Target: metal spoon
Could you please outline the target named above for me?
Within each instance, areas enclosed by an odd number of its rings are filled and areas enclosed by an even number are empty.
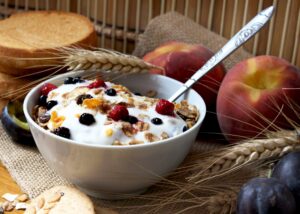
[[[188,80],[169,98],[169,101],[172,102],[174,101],[188,90],[191,86],[212,69],[219,63],[226,58],[238,48],[256,34],[271,18],[273,14],[274,8],[272,5],[259,13],[238,32],[212,57],[208,61]]]

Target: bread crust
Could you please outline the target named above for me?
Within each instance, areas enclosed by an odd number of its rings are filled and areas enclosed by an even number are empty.
[[[8,74],[16,76],[20,76],[30,74],[42,69],[40,68],[32,68],[34,67],[43,66],[51,64],[58,64],[58,61],[52,60],[42,59],[44,58],[56,56],[57,52],[57,49],[65,47],[81,47],[85,48],[94,47],[97,45],[97,36],[93,24],[84,16],[73,13],[66,12],[48,11],[34,11],[30,12],[26,12],[17,14],[11,16],[12,19],[21,19],[25,16],[30,16],[38,14],[48,14],[62,16],[67,16],[76,18],[77,20],[80,19],[88,29],[86,37],[80,38],[75,42],[64,46],[60,46],[53,48],[40,49],[38,48],[27,49],[23,48],[7,47],[0,43],[0,71]],[[6,20],[1,20],[0,25]],[[32,60],[29,58],[35,58]],[[42,67],[45,69],[47,67]]]

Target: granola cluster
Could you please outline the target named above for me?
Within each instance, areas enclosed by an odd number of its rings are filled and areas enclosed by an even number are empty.
[[[77,76],[77,82],[73,81],[69,81],[59,87],[52,85],[44,85],[52,90],[42,90],[38,105],[35,106],[33,114],[36,122],[42,127],[57,135],[80,142],[86,143],[110,145],[133,145],[153,142],[170,138],[179,134],[190,128],[195,124],[199,117],[199,112],[195,106],[191,105],[186,101],[182,101],[176,104],[170,103],[168,101],[151,97],[142,96],[131,92],[124,86],[98,80],[84,80]],[[155,96],[155,92],[151,91],[148,95]]]

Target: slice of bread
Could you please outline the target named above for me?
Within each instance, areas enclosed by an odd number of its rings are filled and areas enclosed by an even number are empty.
[[[35,72],[40,69],[32,68],[41,65],[53,64],[52,60],[41,59],[57,55],[57,51],[59,48],[76,46],[86,48],[97,45],[97,36],[92,23],[85,17],[81,15],[73,13],[53,11],[30,11],[32,12],[27,12],[15,14],[8,18],[0,21],[0,71],[6,73],[19,76],[29,74]],[[41,58],[38,60],[35,58]]]

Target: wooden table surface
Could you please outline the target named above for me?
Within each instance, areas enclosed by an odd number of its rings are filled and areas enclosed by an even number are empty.
[[[7,170],[0,161],[0,196],[1,196],[5,193],[21,194],[22,193],[21,190],[14,180],[11,177]],[[5,214],[21,214],[25,212],[23,211],[17,211],[15,210],[11,212],[5,212]],[[5,199],[1,198],[0,201],[0,203],[5,201]]]

